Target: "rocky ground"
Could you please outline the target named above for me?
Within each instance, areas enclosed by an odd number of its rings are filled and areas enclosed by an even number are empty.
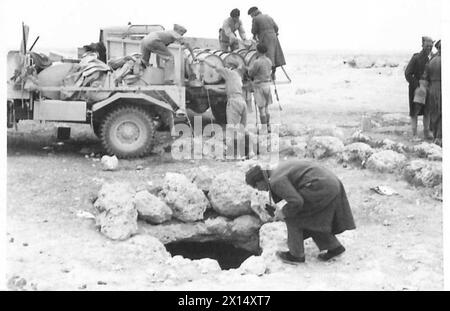
[[[332,70],[324,77],[325,67],[313,67],[301,57],[290,55],[294,83],[278,88],[284,110],[279,111],[276,104],[271,107],[274,122],[291,125],[281,127],[281,158],[304,157],[317,161],[333,170],[344,182],[358,229],[341,234],[339,238],[348,250],[343,255],[325,264],[317,260],[318,250],[310,239],[306,243],[307,263],[299,266],[282,265],[273,255],[275,250],[286,247],[284,222],[261,219],[258,238],[262,253],[251,257],[238,269],[221,270],[213,260],[190,260],[169,254],[163,246],[165,231],[154,232],[170,218],[191,222],[196,220],[203,221],[195,212],[203,208],[201,193],[204,185],[196,184],[201,194],[185,202],[195,205],[189,211],[172,208],[186,205],[175,203],[169,189],[156,192],[171,208],[169,212],[162,203],[158,217],[151,218],[152,225],[139,220],[133,237],[124,237],[123,241],[111,240],[108,235],[118,237],[117,233],[98,225],[99,203],[93,204],[103,184],[126,181],[134,191],[163,183],[167,172],[189,176],[201,166],[213,170],[215,177],[222,172],[243,172],[246,164],[213,160],[174,160],[169,153],[159,153],[142,159],[120,161],[116,171],[103,171],[100,159],[103,153],[99,143],[87,126],[72,126],[72,139],[59,144],[55,137],[55,124],[19,123],[18,131],[8,130],[7,184],[7,245],[8,283],[9,289],[42,290],[118,290],[122,289],[155,290],[437,290],[443,289],[441,149],[411,141],[407,115],[406,88],[401,67],[377,67],[357,69],[332,59],[324,63]],[[396,194],[383,195],[370,188],[381,190],[395,190]],[[362,115],[366,113],[365,131],[360,133]],[[141,202],[150,199],[141,193]],[[220,204],[213,210],[220,213]]]

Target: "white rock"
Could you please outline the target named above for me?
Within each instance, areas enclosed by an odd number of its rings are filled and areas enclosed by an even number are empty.
[[[140,218],[146,221],[148,221],[154,224],[160,224],[167,221],[171,219],[173,212],[166,203],[159,198],[151,194],[146,190],[138,192],[135,196],[135,205],[137,209],[139,217]]]
[[[309,156],[319,159],[336,155],[340,154],[344,149],[344,144],[339,138],[330,136],[317,136],[319,137],[314,137],[308,142],[307,147],[307,151]]]
[[[406,180],[410,183],[417,186],[434,187],[438,185],[442,184],[442,166],[441,162],[432,162],[424,160],[413,160],[406,165],[404,169],[404,175]]]
[[[384,150],[382,151],[376,152],[372,154],[367,161],[366,167],[372,170],[382,172],[393,172],[397,169],[401,169],[407,160],[405,156],[394,151],[390,150]]]
[[[216,171],[206,166],[199,166],[201,167],[191,169],[187,174],[187,175],[194,184],[199,188],[205,192],[208,192],[214,176],[216,175]]]
[[[374,144],[373,143],[373,139],[369,136],[363,133],[362,132],[361,130],[357,130],[357,131],[353,133],[351,137],[351,141],[356,142],[361,142],[366,143],[370,145]]]
[[[202,190],[201,190],[195,185],[184,175],[176,173],[166,173],[163,182],[162,190],[159,194],[171,208],[173,212],[173,217],[185,222],[195,221],[203,219],[203,215],[207,208],[209,203]]]
[[[364,164],[367,160],[373,153],[373,149],[368,145],[364,143],[358,142],[345,146],[343,151],[341,155],[340,156],[340,160],[345,163],[356,163],[360,165],[364,165]]]
[[[102,167],[103,170],[112,171],[116,170],[118,167],[119,163],[118,159],[115,155],[111,156],[104,155],[101,159],[101,163]]]
[[[263,253],[268,253],[272,252],[273,253],[279,250],[287,250],[287,230],[285,222],[277,221],[279,222],[275,222],[267,223],[262,225],[259,231],[259,235],[260,247]]]
[[[231,229],[232,233],[241,237],[244,236],[251,236],[258,233],[258,231],[262,224],[260,220],[257,217],[249,215],[243,215],[234,219],[231,225]]]
[[[253,189],[245,183],[245,173],[238,171],[230,171],[217,175],[213,180],[208,194],[212,206],[215,211],[222,215],[230,217],[234,217],[247,214],[251,214],[251,196]]]
[[[213,218],[209,218],[205,220],[205,224],[207,229],[210,233],[215,234],[222,236],[229,236],[231,233],[231,223],[227,218],[222,216],[220,216]]]
[[[265,223],[271,221],[273,217],[269,215],[265,208],[266,208],[266,204],[270,204],[269,196],[269,192],[265,191],[259,191],[255,189],[252,193],[251,200],[251,208],[253,212],[257,215],[263,223]]]
[[[149,235],[143,234],[139,234],[132,237],[126,241],[119,244],[118,245],[126,256],[134,258],[139,258],[139,260],[150,263],[165,263],[171,257],[170,253],[166,250],[165,246],[156,238]]]
[[[195,264],[192,260],[177,255],[168,260],[165,264],[169,266],[168,271],[168,279],[175,280],[179,282],[183,282],[195,280],[201,276],[201,271],[199,266]]]
[[[265,273],[267,268],[266,264],[264,260],[261,256],[251,256],[242,263],[239,269],[242,275],[243,274],[251,274],[259,276],[261,276]]]
[[[98,197],[94,205],[100,212],[96,217],[96,225],[104,235],[114,240],[123,240],[127,239],[137,232],[137,218],[138,214],[134,202],[134,191],[128,183],[115,182],[117,183],[108,183],[103,185],[99,192]]]
[[[221,270],[219,263],[215,260],[208,258],[204,258],[199,260],[194,260],[194,262],[198,267],[200,271],[201,274],[205,274],[214,273],[220,272]]]
[[[427,158],[431,160],[441,160],[442,162],[442,149],[439,145],[424,142],[422,143],[413,147],[413,151],[420,157]]]

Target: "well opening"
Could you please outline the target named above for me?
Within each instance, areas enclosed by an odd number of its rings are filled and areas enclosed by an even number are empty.
[[[165,245],[166,248],[172,256],[180,255],[193,260],[205,258],[210,258],[217,261],[222,270],[234,269],[239,268],[244,261],[255,253],[248,250],[237,247],[228,242],[220,241],[195,242],[187,241],[179,241],[177,242],[172,242]]]

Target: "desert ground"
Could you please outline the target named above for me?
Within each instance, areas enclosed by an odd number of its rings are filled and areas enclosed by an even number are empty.
[[[343,182],[346,189],[357,227],[338,236],[348,251],[327,263],[317,261],[318,250],[310,240],[306,240],[306,263],[298,266],[285,265],[273,272],[260,275],[242,274],[233,269],[203,275],[187,280],[168,279],[157,281],[150,276],[148,259],[137,252],[131,257],[125,242],[111,241],[97,231],[93,220],[76,216],[82,211],[93,212],[92,199],[104,182],[125,180],[134,184],[161,179],[166,172],[184,172],[202,165],[221,171],[238,168],[239,163],[210,160],[173,160],[170,153],[157,153],[141,159],[121,160],[117,171],[103,171],[99,161],[103,151],[99,141],[87,125],[72,125],[72,138],[57,146],[56,130],[57,124],[26,121],[18,123],[18,130],[8,129],[7,174],[7,261],[9,289],[30,290],[375,290],[443,290],[442,201],[436,197],[435,189],[411,185],[399,174],[378,172],[342,164],[334,157],[316,160],[336,173]],[[407,146],[413,145],[408,120],[407,84],[402,73],[410,55],[406,54],[390,55],[375,54],[364,56],[381,61],[388,60],[399,65],[395,67],[354,68],[342,62],[353,55],[330,53],[288,53],[286,69],[293,82],[277,87],[282,111],[276,102],[271,106],[272,122],[280,124],[297,124],[308,127],[328,125],[338,127],[348,138],[359,129],[364,113],[375,125],[365,133],[377,139],[387,138]],[[399,195],[387,196],[379,194],[369,189],[379,185],[386,185],[397,191]],[[395,121],[386,124],[384,115],[396,115]],[[249,121],[255,120],[254,114],[249,114]],[[283,75],[278,71],[278,78],[283,80]]]

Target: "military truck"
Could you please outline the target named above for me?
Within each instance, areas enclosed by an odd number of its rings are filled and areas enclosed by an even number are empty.
[[[28,29],[23,24],[23,39],[21,51],[9,51],[7,64],[8,84],[7,90],[8,114],[8,127],[12,127],[20,120],[28,119],[32,120],[90,124],[94,132],[99,138],[106,151],[121,158],[141,157],[151,152],[155,142],[155,131],[173,131],[176,118],[175,112],[178,108],[187,109],[200,114],[210,109],[217,123],[226,124],[226,97],[224,84],[207,85],[190,80],[186,72],[185,53],[182,45],[172,44],[168,47],[174,57],[172,61],[161,68],[161,58],[152,52],[148,69],[140,78],[145,84],[135,86],[104,83],[100,86],[85,86],[39,83],[39,77],[43,75],[46,69],[36,74],[36,57],[27,47]],[[165,29],[160,25],[130,25],[123,27],[114,27],[100,29],[99,41],[105,46],[107,60],[115,59],[140,52],[140,41],[148,33]],[[219,49],[219,40],[187,37],[186,41],[193,47]],[[80,53],[77,59],[61,59],[49,67],[56,71],[70,71],[71,66],[79,62],[84,49],[79,49]],[[93,94],[89,100],[67,100],[55,95],[82,92]]]

